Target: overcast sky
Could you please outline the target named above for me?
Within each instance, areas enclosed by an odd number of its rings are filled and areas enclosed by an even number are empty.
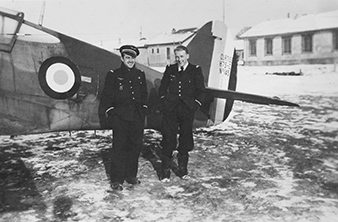
[[[234,35],[240,31],[243,27],[253,26],[263,21],[268,20],[286,18],[288,14],[292,17],[299,15],[338,10],[338,0],[45,0],[46,4],[44,14],[43,25],[47,27],[63,33],[69,35],[94,43],[111,40],[116,41],[120,38],[124,40],[137,38],[141,36],[149,39],[163,32],[168,32],[173,28],[177,29],[195,27],[200,27],[207,22],[211,20],[224,20],[227,25],[232,31]],[[26,20],[33,22],[38,23],[40,16],[44,0],[0,0],[0,7],[3,7],[24,12]]]

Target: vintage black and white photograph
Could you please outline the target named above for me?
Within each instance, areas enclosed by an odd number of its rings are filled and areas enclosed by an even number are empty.
[[[0,221],[7,222],[134,222],[337,222],[338,216],[338,0],[209,0],[0,0]]]

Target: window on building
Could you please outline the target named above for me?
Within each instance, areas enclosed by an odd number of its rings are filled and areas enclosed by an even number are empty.
[[[312,52],[313,38],[313,34],[306,34],[302,35],[302,52]]]
[[[252,56],[256,56],[257,55],[256,52],[257,54],[256,49],[256,44],[257,40],[255,39],[253,40],[249,40],[249,45],[250,53],[249,51],[251,57]]]
[[[284,36],[286,37],[282,37],[282,53],[285,54],[291,54],[291,50],[292,46],[291,41],[292,37],[290,36]]]
[[[168,47],[166,48],[167,56],[167,60],[170,60],[170,48]]]
[[[154,48],[152,48],[152,54],[154,54]]]
[[[333,48],[334,50],[338,50],[338,30],[333,30]]]
[[[272,55],[273,53],[273,39],[271,38],[266,38],[265,41],[265,55]]]
[[[159,48],[157,48],[157,52],[159,55]]]

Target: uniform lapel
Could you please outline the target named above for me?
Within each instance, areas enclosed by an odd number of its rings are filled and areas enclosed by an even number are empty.
[[[178,65],[176,64],[174,67],[174,71],[176,72],[174,72],[176,77],[180,78],[181,77],[180,73],[181,74],[178,69]]]
[[[190,75],[191,71],[191,67],[190,62],[182,74],[182,76],[186,77]]]

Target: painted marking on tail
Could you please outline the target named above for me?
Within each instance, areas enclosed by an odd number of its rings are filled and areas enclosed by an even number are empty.
[[[233,38],[229,29],[225,25],[225,24],[219,21],[214,21],[212,28],[212,34],[215,39],[215,41],[212,59],[209,78],[207,87],[214,87],[214,88],[227,90],[228,89],[231,70],[233,53],[234,47],[234,43]],[[211,118],[215,124],[223,122],[224,118],[224,112],[226,105],[226,99],[222,99],[216,98],[210,110]]]

